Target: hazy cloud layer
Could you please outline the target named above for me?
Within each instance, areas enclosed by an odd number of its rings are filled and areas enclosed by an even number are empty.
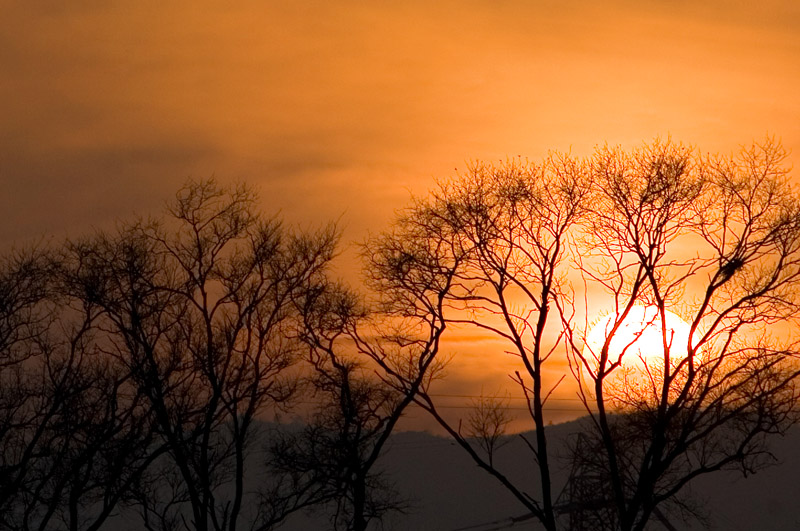
[[[560,2],[402,2],[385,5],[360,2],[229,2],[80,2],[44,8],[18,2],[5,6],[0,37],[0,114],[0,179],[4,185],[2,244],[56,229],[79,230],[129,211],[155,209],[188,176],[243,179],[261,186],[266,208],[279,209],[294,221],[344,216],[354,236],[370,224],[381,225],[406,198],[408,189],[424,191],[433,175],[447,174],[470,159],[521,155],[535,158],[552,148],[587,153],[596,142],[635,143],[666,133],[709,150],[728,150],[770,132],[781,136],[790,149],[800,145],[800,109],[795,95],[800,75],[800,15],[793,1],[731,6],[730,2]]]

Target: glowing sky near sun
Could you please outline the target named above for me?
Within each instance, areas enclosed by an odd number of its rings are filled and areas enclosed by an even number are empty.
[[[188,176],[248,181],[261,189],[263,209],[307,226],[340,218],[346,241],[361,240],[369,230],[381,230],[412,193],[423,194],[435,176],[447,176],[470,160],[522,155],[536,160],[552,148],[585,155],[598,143],[634,145],[664,134],[709,151],[727,153],[768,133],[781,137],[796,166],[800,153],[800,4],[793,1],[538,1],[262,2],[183,1],[31,3],[0,0],[0,117],[1,248],[50,234],[60,237],[110,225],[117,217],[156,211]],[[452,369],[466,387],[475,386],[473,369]],[[505,367],[489,370],[492,383],[504,379]]]

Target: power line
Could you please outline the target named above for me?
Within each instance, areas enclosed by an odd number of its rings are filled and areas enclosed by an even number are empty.
[[[549,407],[545,406],[544,410],[548,412],[586,412],[586,407]],[[475,405],[440,405],[436,404],[436,409],[475,409]],[[501,408],[505,410],[516,411],[529,411],[527,407],[515,406],[508,406]],[[326,403],[321,401],[302,400],[295,403],[310,405],[323,405]],[[407,407],[423,407],[418,404],[411,403]]]
[[[428,395],[432,397],[453,398],[475,398],[479,399],[484,398],[492,398],[502,400],[528,400],[524,397],[520,397],[510,396],[506,397],[498,396],[476,395],[464,394],[434,394],[432,393]],[[549,397],[546,401],[572,401],[581,402],[581,399],[576,397]]]
[[[524,515],[516,517],[508,517],[488,522],[453,529],[450,531],[474,531],[478,530],[483,531],[495,531],[503,529],[507,529],[515,526],[519,523],[533,518],[532,512]],[[494,526],[492,527],[486,527],[488,526]]]
[[[587,408],[581,407],[567,407],[561,408],[549,407],[545,407],[544,410],[547,411],[570,412],[585,412]],[[475,406],[471,405],[435,405],[436,409],[475,409]],[[526,407],[507,406],[502,408],[503,410],[522,411],[529,411]],[[408,406],[421,407],[417,404],[412,403]]]

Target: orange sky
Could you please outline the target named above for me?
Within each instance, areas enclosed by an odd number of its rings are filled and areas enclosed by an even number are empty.
[[[260,188],[265,212],[280,211],[290,223],[314,224],[341,217],[347,241],[362,239],[368,230],[381,230],[412,193],[425,193],[435,176],[448,176],[471,160],[521,155],[536,160],[552,148],[585,155],[598,143],[634,145],[664,134],[707,151],[727,153],[768,133],[781,137],[797,167],[800,154],[800,5],[794,1],[525,1],[271,2],[173,1],[111,2],[96,0],[40,4],[0,0],[0,117],[0,213],[0,249],[46,235],[76,235],[133,213],[155,212],[188,176],[243,180]],[[452,369],[467,388],[473,369]]]

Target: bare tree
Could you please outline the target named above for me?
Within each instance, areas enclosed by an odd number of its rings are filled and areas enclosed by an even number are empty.
[[[0,457],[2,465],[0,492],[0,527],[11,529],[98,529],[125,498],[127,487],[146,465],[149,427],[146,416],[129,392],[128,379],[99,354],[95,347],[93,326],[99,310],[91,304],[73,305],[59,274],[60,263],[55,252],[38,250],[10,255],[0,267],[0,336],[0,412]]]
[[[273,462],[291,477],[305,477],[305,484],[322,481],[327,501],[321,507],[330,510],[332,528],[351,531],[364,531],[372,521],[382,521],[390,512],[402,512],[407,506],[381,469],[378,460],[385,450],[390,436],[407,408],[413,401],[417,391],[438,374],[440,367],[429,354],[438,330],[434,327],[423,328],[430,334],[424,338],[411,336],[407,328],[400,334],[393,317],[387,318],[385,310],[369,309],[356,293],[330,280],[312,285],[297,301],[304,325],[300,332],[301,340],[308,346],[308,363],[314,370],[309,380],[317,405],[307,426],[299,433],[281,439],[272,448]],[[386,368],[403,371],[403,380],[376,377],[376,360]]]
[[[612,491],[620,530],[643,529],[656,511],[699,475],[735,467],[746,473],[754,472],[769,462],[767,436],[784,432],[796,419],[798,365],[796,344],[784,327],[794,325],[798,316],[798,283],[800,279],[800,203],[782,164],[784,153],[780,146],[771,141],[743,150],[737,158],[702,157],[679,145],[660,141],[632,153],[606,148],[598,151],[592,162],[592,177],[596,184],[582,265],[585,278],[611,295],[613,314],[604,343],[597,349],[585,349],[583,341],[570,341],[577,368],[587,377],[581,390],[607,461],[608,487]],[[638,375],[630,372],[632,351],[610,348],[628,315],[637,305],[654,308],[661,346],[647,353]],[[689,332],[681,343],[669,325],[669,310],[687,319]]]
[[[0,447],[2,451],[0,465],[0,514],[10,512],[8,504],[25,482],[25,476],[29,470],[28,463],[33,457],[33,448],[41,436],[37,427],[42,424],[29,404],[29,388],[25,363],[38,354],[31,346],[49,326],[45,304],[48,297],[48,287],[42,257],[35,254],[20,253],[4,259],[0,269],[0,389]]]
[[[179,191],[169,209],[170,221],[140,222],[123,226],[116,234],[95,236],[71,244],[71,272],[76,295],[101,309],[97,327],[105,336],[97,341],[106,356],[125,370],[152,415],[156,437],[155,446],[166,450],[131,489],[147,529],[235,530],[243,523],[262,522],[270,501],[252,494],[245,483],[247,469],[254,474],[254,465],[245,463],[250,455],[258,417],[287,404],[293,393],[295,377],[287,371],[297,362],[298,346],[288,333],[296,316],[291,302],[296,293],[321,271],[333,256],[337,235],[332,227],[313,234],[292,234],[273,220],[264,220],[255,213],[254,195],[246,188],[223,189],[213,181],[193,182]]]
[[[415,401],[433,415],[475,462],[502,483],[547,530],[570,525],[567,514],[579,504],[599,502],[586,499],[557,502],[547,438],[547,398],[569,373],[563,368],[569,359],[592,428],[583,435],[586,446],[603,449],[603,461],[589,463],[612,496],[601,509],[610,511],[618,529],[643,529],[653,516],[665,520],[669,502],[680,508],[680,491],[700,475],[737,466],[748,474],[768,462],[767,436],[783,432],[795,419],[798,368],[794,341],[779,341],[781,327],[792,326],[796,319],[800,246],[798,195],[789,185],[780,147],[772,142],[743,151],[739,159],[703,157],[680,145],[658,141],[632,153],[603,147],[589,160],[553,155],[539,166],[514,161],[498,166],[475,164],[468,174],[443,183],[426,199],[417,201],[397,220],[393,231],[371,241],[371,267],[393,300],[422,322],[478,327],[503,339],[521,364],[512,376],[527,404],[535,433],[527,442],[538,470],[538,494],[499,469],[490,444],[498,422],[497,405],[485,404],[468,421],[468,430],[444,418],[427,386],[418,390]],[[589,311],[589,294],[598,301],[605,290],[611,315],[599,346],[587,344],[588,312],[581,328],[575,316]],[[624,321],[638,307],[648,308],[653,316],[631,340],[623,336]],[[655,327],[661,348],[636,356],[634,345],[646,326]],[[668,312],[678,313],[689,322],[683,344],[670,325]],[[404,375],[382,365],[385,379],[401,383]],[[574,281],[582,279],[585,301],[577,303]],[[620,336],[627,344],[618,351],[611,348]],[[437,343],[427,356],[439,356]]]
[[[28,526],[31,512],[39,513],[37,505],[38,492],[47,486],[48,471],[40,457],[56,452],[50,427],[59,410],[58,403],[48,400],[48,392],[62,397],[69,386],[62,384],[64,379],[49,369],[49,358],[42,352],[50,349],[47,335],[54,320],[50,314],[52,289],[47,273],[47,256],[43,253],[35,251],[14,254],[4,259],[0,271],[0,407],[0,503],[0,521],[4,527],[15,529]]]
[[[148,530],[265,531],[279,525],[290,513],[317,505],[331,511],[333,528],[361,531],[403,505],[380,469],[379,458],[407,407],[414,404],[429,412],[480,467],[496,479],[549,531],[601,523],[622,530],[643,530],[654,517],[669,525],[674,513],[694,518],[696,511],[682,496],[695,477],[723,470],[757,471],[771,462],[768,441],[797,421],[798,345],[792,331],[800,314],[800,196],[790,184],[780,145],[770,142],[744,150],[737,158],[705,157],[672,142],[657,142],[631,153],[603,147],[589,160],[553,155],[539,165],[513,161],[495,166],[477,164],[406,209],[391,230],[369,240],[363,247],[374,300],[369,305],[327,276],[338,238],[334,226],[312,233],[294,232],[256,214],[254,193],[243,187],[224,189],[212,181],[190,183],[178,193],[165,220],[140,221],[69,243],[59,253],[18,253],[0,262],[0,528],[97,530],[113,513],[133,506]],[[526,404],[534,435],[522,437],[538,470],[535,480],[519,479],[497,459],[510,420],[503,400],[480,399],[465,419],[454,421],[443,414],[432,389],[451,353],[441,351],[445,332],[468,326],[498,337],[520,364],[511,376]],[[559,498],[552,448],[548,441],[548,399],[569,375],[570,367],[588,419],[572,453],[572,477]],[[308,426],[299,432],[274,434],[266,455],[260,419],[289,406],[303,380],[316,400]],[[598,342],[588,341],[589,293],[611,310]],[[642,307],[648,317],[631,337],[625,323]],[[673,312],[686,320],[684,335],[670,323]],[[587,497],[589,476],[605,497]],[[654,331],[658,341],[639,345],[645,331]],[[582,281],[583,304],[574,294]]]
[[[473,407],[467,419],[467,426],[463,433],[470,439],[475,440],[486,457],[490,467],[494,467],[494,458],[498,450],[510,442],[506,435],[508,426],[512,419],[507,408],[509,402],[496,397],[481,396],[473,399]]]
[[[583,204],[589,190],[579,161],[552,155],[542,166],[514,161],[498,166],[475,164],[466,175],[441,184],[429,199],[417,201],[397,222],[395,231],[373,241],[372,267],[393,290],[385,290],[411,309],[405,312],[423,321],[438,321],[441,329],[450,324],[475,327],[489,332],[507,342],[509,351],[519,358],[521,368],[513,376],[527,402],[529,415],[536,429],[534,441],[525,440],[538,466],[540,497],[535,498],[495,465],[494,452],[507,423],[497,404],[482,403],[469,420],[468,429],[450,422],[441,414],[427,385],[419,390],[416,401],[441,424],[478,465],[496,478],[549,530],[557,527],[551,473],[551,457],[547,447],[545,403],[561,380],[547,381],[545,367],[558,345],[551,334],[560,327],[564,296],[564,265],[568,257],[570,237],[585,208]],[[398,371],[386,370],[387,378],[403,381],[404,375]]]

